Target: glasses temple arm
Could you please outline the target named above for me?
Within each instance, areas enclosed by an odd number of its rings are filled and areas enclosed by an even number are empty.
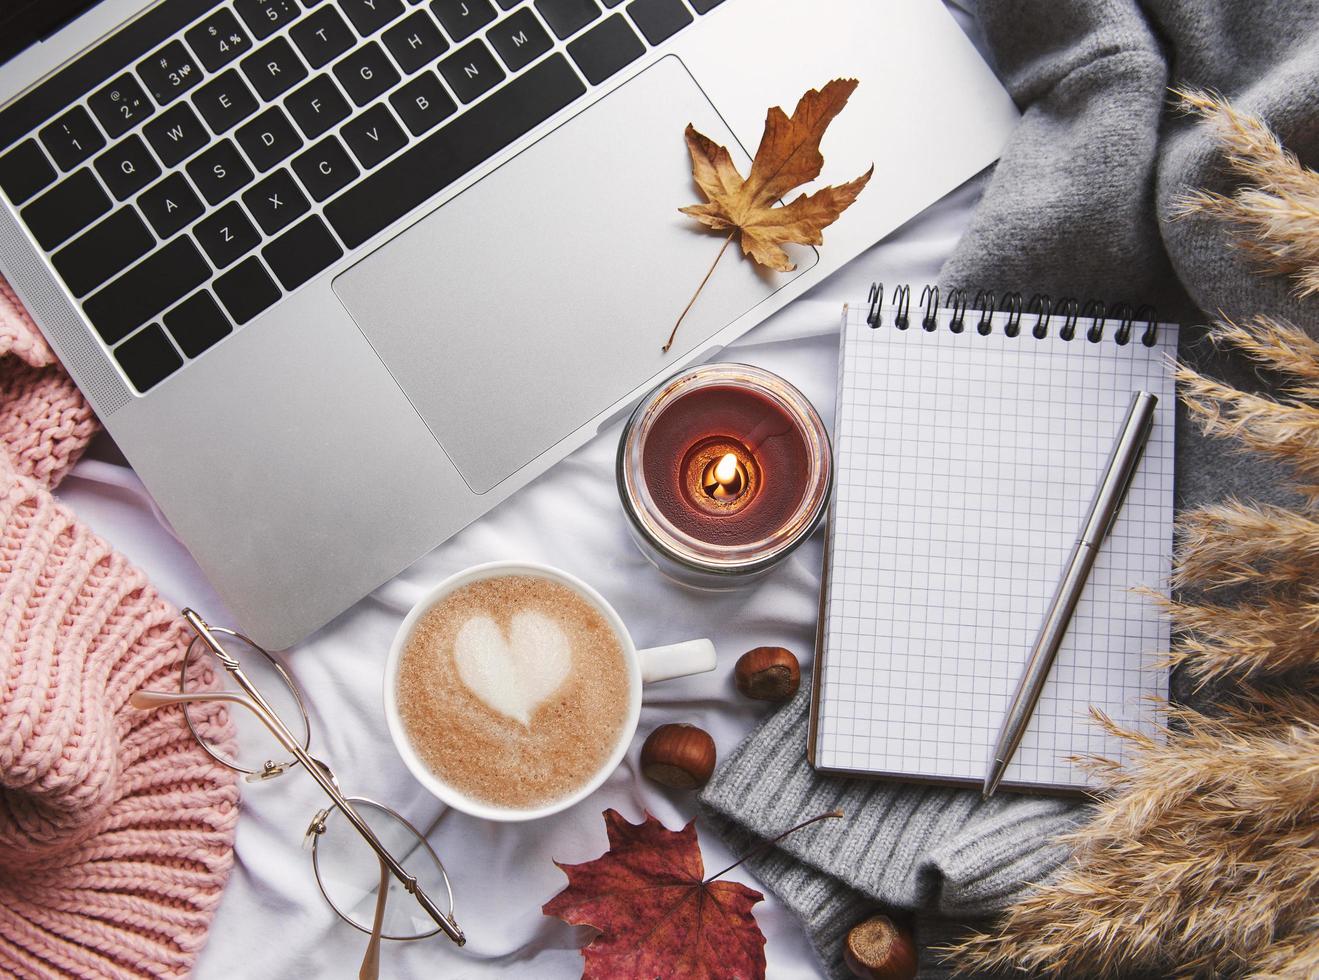
[[[380,867],[380,878],[370,939],[359,972],[359,980],[379,980],[379,952],[390,873],[382,861]]]
[[[331,772],[309,754],[292,734],[242,671],[237,660],[222,647],[200,615],[190,609],[183,609],[182,615],[243,690],[247,699],[228,692],[197,692],[193,694],[169,694],[162,692],[138,691],[129,700],[136,707],[150,708],[192,701],[224,701],[243,705],[255,713],[277,739],[304,767],[373,850],[381,861],[454,943],[460,946],[465,945],[465,935],[450,914],[441,910],[378,839],[370,827],[340,791]],[[139,695],[148,703],[138,704]]]

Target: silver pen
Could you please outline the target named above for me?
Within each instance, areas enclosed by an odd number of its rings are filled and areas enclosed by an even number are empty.
[[[1145,391],[1136,391],[1133,396],[1073,548],[1045,614],[1014,694],[1003,719],[983,787],[983,797],[987,799],[993,794],[1024,735],[1101,547],[1122,505],[1152,427],[1157,397]]]

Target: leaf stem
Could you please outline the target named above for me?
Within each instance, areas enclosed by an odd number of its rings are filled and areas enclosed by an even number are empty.
[[[733,229],[727,238],[692,297],[678,318],[668,339],[662,349],[662,353],[667,353],[672,346],[680,325],[700,294],[736,233],[737,229]]]
[[[843,818],[844,814],[840,809],[819,814],[790,828],[772,839],[761,842],[746,852],[731,865],[705,879],[706,884],[721,877],[742,864],[752,857],[770,848],[786,837],[793,833],[821,820],[833,818]]]

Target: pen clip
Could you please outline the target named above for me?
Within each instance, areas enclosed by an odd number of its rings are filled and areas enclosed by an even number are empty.
[[[1106,540],[1124,507],[1147,447],[1154,421],[1154,416],[1152,412],[1143,425],[1139,440],[1138,448],[1122,488],[1100,540],[1102,542]]]
[[[1111,518],[1108,523],[1101,540],[1106,541],[1125,505],[1127,497],[1132,486],[1141,461],[1142,461],[1146,446],[1142,445],[1138,452],[1130,473],[1127,478]]]

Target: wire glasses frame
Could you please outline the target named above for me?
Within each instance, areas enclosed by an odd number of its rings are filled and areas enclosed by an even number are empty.
[[[312,842],[313,869],[322,894],[341,919],[373,937],[367,958],[377,956],[377,940],[383,938],[407,940],[425,938],[441,931],[460,947],[466,940],[452,913],[441,909],[417,880],[382,842],[363,811],[376,815],[378,824],[394,821],[414,837],[416,846],[424,848],[440,874],[451,911],[453,907],[452,888],[443,864],[425,839],[406,819],[386,806],[366,798],[345,796],[332,769],[309,753],[310,725],[300,692],[290,676],[270,654],[243,635],[228,629],[209,626],[196,611],[185,609],[181,613],[197,635],[182,666],[179,693],[138,690],[129,701],[134,707],[147,710],[174,704],[184,706],[184,717],[194,738],[213,759],[253,781],[271,779],[299,764],[312,776],[333,804],[317,813],[306,831]],[[363,926],[344,911],[328,889],[323,874],[322,839],[326,836],[328,821],[337,809],[371,850],[380,867],[373,927]],[[267,760],[258,768],[248,768],[220,751],[199,732],[187,704],[238,704],[254,714],[293,759],[283,763]],[[230,637],[264,659],[266,667],[273,669],[285,684],[300,715],[301,731],[307,732],[305,739],[299,739],[248,677],[236,657],[224,648],[219,635]],[[436,928],[418,935],[382,935],[387,886],[391,875],[415,900]],[[216,659],[241,691],[187,690],[192,647],[200,643]]]

